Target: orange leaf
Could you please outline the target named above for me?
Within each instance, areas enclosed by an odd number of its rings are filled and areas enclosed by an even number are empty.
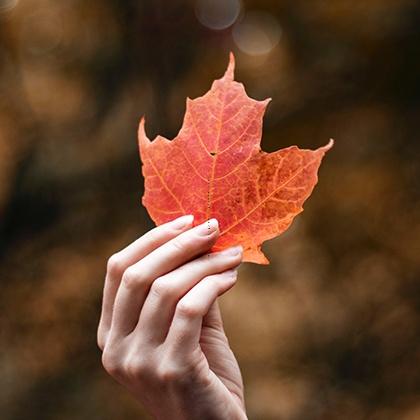
[[[140,123],[139,130],[140,155],[143,163],[142,171],[145,179],[145,191],[142,201],[157,226],[184,214],[195,215],[194,225],[213,217],[218,219],[221,234],[212,250],[216,251],[240,243],[244,249],[244,261],[269,264],[261,249],[262,242],[279,235],[289,227],[294,217],[303,210],[302,205],[311,193],[317,181],[317,171],[324,155],[332,146],[334,141],[316,150],[302,150],[294,146],[271,153],[263,152],[260,148],[262,129],[262,119],[269,100],[259,101],[247,97],[243,84],[234,81],[234,58],[231,53],[228,69],[222,78],[214,82],[209,92],[194,100],[187,99],[186,113],[182,127],[177,137],[171,141],[159,135],[153,142],[146,137],[143,117]]]

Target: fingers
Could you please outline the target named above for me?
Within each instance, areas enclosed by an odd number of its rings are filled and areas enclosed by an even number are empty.
[[[165,344],[172,349],[174,358],[178,357],[182,357],[182,354],[188,355],[196,349],[199,343],[203,318],[208,312],[217,298],[228,290],[235,284],[238,272],[234,269],[223,273],[210,276],[205,278],[191,289],[179,302],[176,308],[175,313]]]
[[[217,329],[223,332],[224,332],[223,323],[223,322],[219,306],[217,299],[212,305],[209,310],[208,312],[203,319],[202,327],[212,327],[213,329]]]
[[[103,295],[102,310],[98,330],[98,345],[103,350],[107,334],[110,328],[115,297],[124,271],[130,266],[158,247],[191,227],[193,220],[193,215],[186,215],[152,229],[134,242],[121,251],[115,254],[109,259],[108,263]]]
[[[211,249],[215,242],[219,234],[217,221],[212,219],[183,233],[172,239],[150,253],[138,262],[127,269],[122,278],[121,284],[118,290],[115,300],[110,333],[115,338],[126,336],[133,331],[138,322],[141,309],[148,293],[151,285],[154,280],[185,263],[195,257]]]
[[[140,314],[140,319],[137,325],[135,333],[138,336],[142,336],[146,330],[148,333],[147,339],[156,343],[163,342],[167,334],[175,309],[177,302],[200,281],[205,277],[223,272],[239,265],[242,258],[242,247],[238,246],[216,253],[203,256],[187,263],[170,273],[159,278],[152,283],[150,291],[146,299]]]

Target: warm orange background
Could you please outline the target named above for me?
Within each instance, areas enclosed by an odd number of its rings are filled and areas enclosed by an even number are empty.
[[[268,267],[243,264],[238,285],[222,301],[227,332],[244,374],[249,418],[300,420],[325,419],[420,419],[420,312],[420,180],[419,160],[420,100],[420,7],[417,0],[318,0],[244,1],[238,11],[239,0],[209,1],[25,0],[0,0],[0,416],[2,420],[147,419],[133,399],[102,371],[96,335],[106,258],[153,226],[140,201],[143,186],[135,136],[140,115],[147,114],[149,135],[175,136],[180,126],[187,96],[196,97],[208,90],[212,80],[224,74],[230,49],[236,54],[236,78],[246,84],[249,95],[258,99],[273,97],[266,116],[263,148],[269,152],[292,144],[313,148],[326,144],[331,136],[337,143],[326,157],[320,171],[320,183],[289,231],[263,248],[272,262]]]

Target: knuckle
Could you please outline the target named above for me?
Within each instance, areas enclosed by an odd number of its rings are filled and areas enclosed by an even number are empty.
[[[198,305],[193,304],[188,302],[181,299],[178,304],[176,309],[179,316],[183,318],[192,319],[196,318],[201,316],[201,311]]]
[[[185,372],[181,369],[173,364],[169,363],[162,363],[157,370],[156,374],[158,381],[164,384],[171,384],[180,382],[184,378]]]
[[[129,361],[128,359],[124,365],[124,371],[127,376],[131,379],[137,379],[139,378],[141,369],[138,363],[137,364],[135,360],[130,359]]]
[[[175,362],[173,357],[170,353],[165,355],[163,359],[157,368],[155,372],[157,380],[163,385],[181,385],[184,383],[190,382],[198,375],[200,375],[200,370],[197,370],[197,367],[193,360],[186,360],[191,358],[187,358],[181,365]]]
[[[105,346],[105,341],[102,337],[98,336],[97,339],[97,345],[100,350],[103,351],[103,350]]]
[[[102,355],[102,364],[104,368],[108,373],[109,374],[114,377],[118,377],[122,375],[123,373],[123,367],[121,362],[116,356],[113,352],[105,349]]]
[[[173,292],[173,288],[168,280],[163,277],[160,277],[155,280],[152,284],[151,288],[151,292],[157,299],[161,300],[161,299],[165,300],[171,296],[172,296]]]
[[[97,336],[97,344],[100,350],[103,351],[105,347],[106,338],[104,333],[100,330],[102,329],[98,329]]]
[[[134,359],[130,359],[126,361],[124,368],[124,370],[129,377],[134,379],[138,379],[142,375],[143,371],[143,366],[138,360]]]
[[[117,277],[123,274],[125,268],[122,259],[118,253],[116,253],[111,256],[108,260],[107,265],[107,273],[113,276]]]
[[[124,273],[122,279],[122,281],[125,287],[130,290],[132,289],[136,289],[143,286],[147,281],[146,277],[141,270],[136,269],[132,268],[128,268]]]
[[[125,375],[129,378],[133,380],[140,381],[144,382],[152,378],[153,374],[153,363],[147,362],[145,358],[137,356],[133,357],[129,357],[124,364],[124,369]]]

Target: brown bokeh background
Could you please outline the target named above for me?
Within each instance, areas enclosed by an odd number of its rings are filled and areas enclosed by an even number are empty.
[[[131,397],[102,371],[96,338],[106,258],[153,226],[140,201],[143,187],[135,135],[140,115],[146,114],[149,137],[160,133],[172,139],[180,128],[187,98],[202,95],[225,70],[230,49],[237,58],[237,79],[245,83],[249,95],[258,99],[273,97],[264,121],[263,149],[270,151],[293,144],[314,149],[334,137],[336,144],[321,166],[319,184],[288,232],[263,246],[271,261],[271,266],[242,265],[238,285],[221,301],[227,331],[243,372],[249,418],[300,420],[325,419],[420,419],[420,287],[420,167],[420,3],[412,0],[294,0],[268,1],[97,0],[0,0],[0,416],[3,420],[148,419]]]

